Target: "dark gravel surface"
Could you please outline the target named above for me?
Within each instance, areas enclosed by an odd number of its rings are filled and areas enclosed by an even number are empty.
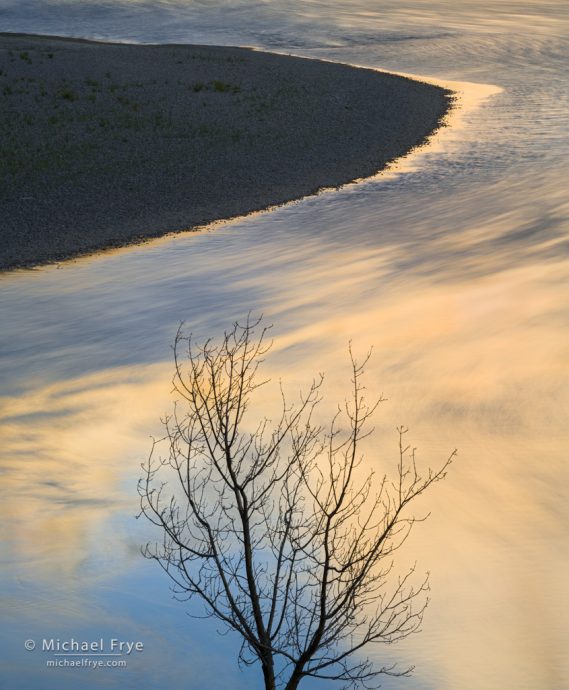
[[[0,269],[37,265],[197,226],[279,204],[374,173],[421,142],[436,129],[450,105],[449,91],[408,79],[345,65],[258,52],[242,48],[183,45],[150,46],[100,43],[51,37],[0,34]]]

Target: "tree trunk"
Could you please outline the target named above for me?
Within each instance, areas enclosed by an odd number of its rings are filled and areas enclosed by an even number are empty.
[[[264,679],[265,686],[265,690],[276,690],[276,684],[275,680],[273,667],[263,664],[262,667]]]
[[[293,672],[285,688],[285,690],[297,690],[298,687],[301,679],[302,679],[302,675],[300,673],[294,672]]]

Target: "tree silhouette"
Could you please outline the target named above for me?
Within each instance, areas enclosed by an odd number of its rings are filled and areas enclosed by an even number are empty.
[[[157,561],[172,581],[177,599],[199,598],[207,613],[241,636],[239,663],[261,665],[266,690],[295,690],[304,677],[323,678],[343,682],[344,687],[374,687],[380,674],[407,675],[411,670],[373,664],[363,653],[371,643],[393,643],[419,630],[427,603],[428,575],[416,581],[413,568],[397,577],[392,554],[405,542],[417,518],[408,512],[409,504],[444,477],[456,451],[436,470],[418,471],[414,450],[405,444],[406,428],[399,427],[399,456],[395,478],[376,478],[371,471],[362,480],[360,442],[371,433],[369,420],[381,398],[368,406],[361,381],[368,355],[361,365],[352,357],[352,394],[325,429],[314,421],[316,408],[321,400],[322,375],[316,379],[296,404],[289,404],[282,393],[281,417],[273,424],[264,417],[248,431],[245,422],[252,393],[267,381],[257,381],[258,368],[270,346],[261,322],[248,319],[243,326],[238,323],[216,344],[212,339],[199,346],[180,329],[176,335],[174,389],[179,399],[171,416],[164,420],[168,455],[159,457],[156,440],[138,485],[142,514],[161,530],[161,540],[142,549],[145,556]]]

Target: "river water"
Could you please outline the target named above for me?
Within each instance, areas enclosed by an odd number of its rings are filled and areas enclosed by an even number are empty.
[[[351,339],[357,353],[374,346],[366,384],[388,398],[378,412],[368,463],[386,466],[396,458],[395,424],[408,424],[422,463],[436,465],[456,446],[460,454],[448,477],[421,505],[432,513],[401,552],[402,561],[431,572],[431,601],[421,633],[398,646],[370,652],[377,660],[417,666],[410,680],[384,679],[388,690],[561,690],[569,687],[567,585],[569,575],[567,486],[569,282],[567,171],[569,25],[566,1],[349,1],[265,2],[2,0],[0,29],[147,42],[192,42],[243,45],[402,72],[459,84],[462,108],[429,145],[389,174],[217,227],[60,265],[0,276],[2,487],[2,689],[126,688],[203,690],[261,688],[257,672],[235,668],[236,639],[218,636],[214,623],[188,618],[183,605],[172,600],[164,573],[138,553],[150,530],[137,520],[136,480],[160,418],[170,408],[171,342],[180,320],[199,335],[214,335],[250,310],[273,323],[274,346],[264,372],[296,391],[317,371],[327,371],[326,401],[339,400],[347,389],[347,343]],[[129,657],[127,669],[46,669],[46,653],[24,650],[24,639],[52,638],[90,640],[117,638],[143,641],[145,651]]]

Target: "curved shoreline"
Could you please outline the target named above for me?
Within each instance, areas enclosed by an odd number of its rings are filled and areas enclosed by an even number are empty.
[[[258,211],[372,175],[425,141],[440,125],[450,106],[451,91],[404,77],[342,64],[237,48],[188,45],[145,45],[106,43],[58,37],[0,34],[0,149],[0,270],[34,266],[124,245]]]

